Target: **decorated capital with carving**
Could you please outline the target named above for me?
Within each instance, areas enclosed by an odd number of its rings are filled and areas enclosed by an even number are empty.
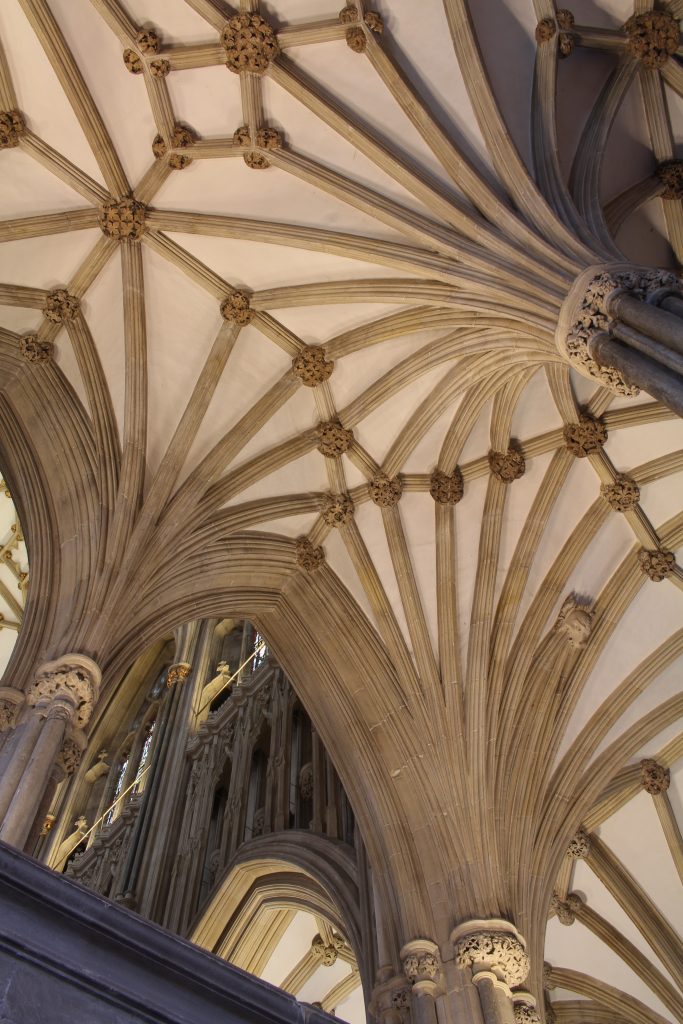
[[[318,424],[317,433],[319,438],[318,449],[326,458],[336,458],[348,451],[353,441],[353,434],[352,430],[344,428],[338,420],[330,420]]]
[[[118,240],[137,241],[141,239],[145,229],[146,206],[131,197],[104,203],[100,209],[98,217],[100,228],[106,236]]]
[[[354,508],[352,498],[347,494],[326,494],[324,498],[321,515],[326,525],[336,528],[348,525],[352,521]]]
[[[592,626],[593,613],[589,607],[570,596],[564,602],[555,624],[555,631],[565,636],[570,647],[580,649],[585,646],[589,638]]]
[[[455,960],[458,967],[471,969],[474,983],[479,975],[493,975],[509,987],[521,985],[527,978],[530,968],[530,964],[525,941],[511,923],[501,919],[469,921],[457,927],[451,934],[451,940],[454,946]]]
[[[401,497],[403,489],[403,484],[400,477],[389,478],[385,473],[380,473],[374,477],[369,486],[370,497],[374,503],[380,507],[388,508],[393,507],[397,504]]]
[[[274,30],[260,14],[243,12],[228,19],[221,36],[221,42],[226,52],[226,66],[235,73],[247,71],[261,76],[279,53],[279,47]]]
[[[101,674],[99,667],[88,657],[78,654],[67,654],[53,661],[44,663],[38,670],[34,681],[26,692],[26,699],[29,706],[47,708],[57,703],[64,707],[75,728],[82,729],[87,725],[99,693]]]
[[[593,452],[599,451],[607,440],[607,428],[602,421],[591,416],[582,415],[578,422],[566,424],[563,429],[563,435],[567,449],[577,458],[584,458]]]
[[[635,14],[630,17],[623,27],[628,39],[627,46],[631,56],[640,61],[645,68],[652,70],[661,69],[678,48],[680,39],[679,24],[671,12],[664,10]]]
[[[513,1008],[515,1024],[541,1024],[541,1019],[537,1009],[535,997],[531,993],[521,990],[519,990],[513,993]]]
[[[613,510],[622,513],[629,511],[636,507],[640,499],[640,490],[636,481],[624,474],[618,474],[613,483],[601,485],[601,494],[609,504]]]
[[[324,549],[320,546],[314,546],[308,537],[303,536],[296,539],[296,555],[298,565],[307,572],[313,572],[322,567],[325,560]]]
[[[573,367],[587,377],[600,383],[617,394],[631,396],[638,394],[638,388],[626,383],[620,371],[613,366],[601,365],[596,361],[591,351],[591,343],[599,336],[609,332],[616,323],[610,311],[610,302],[624,292],[642,301],[650,301],[656,293],[664,291],[679,295],[683,292],[680,280],[673,273],[620,263],[589,267],[577,277],[565,300],[560,313],[556,335],[556,345]]]
[[[16,724],[17,718],[25,699],[25,697],[22,691],[9,687],[0,687],[0,733],[12,729]]]
[[[400,951],[400,956],[405,977],[413,985],[413,991],[420,993],[436,994],[441,972],[441,959],[438,945],[432,941],[421,937],[405,944]]]
[[[307,345],[293,358],[292,367],[293,371],[306,387],[315,387],[327,380],[330,376],[334,367],[334,361],[326,359],[324,350],[321,346]]]
[[[18,146],[21,135],[25,132],[26,128],[25,122],[22,114],[16,110],[0,111],[0,149],[7,148],[13,148]]]
[[[223,302],[220,308],[221,314],[226,321],[234,323],[239,326],[243,326],[249,323],[253,317],[253,311],[250,306],[250,299],[248,294],[244,291],[236,290],[229,295]]]
[[[525,460],[523,454],[512,446],[506,452],[490,450],[488,454],[488,460],[491,473],[504,483],[508,484],[522,477],[525,471]]]
[[[166,684],[167,688],[172,688],[185,682],[190,674],[192,667],[190,663],[183,662],[171,665],[167,671]]]
[[[675,566],[675,556],[673,552],[663,549],[653,549],[655,550],[642,549],[638,555],[638,561],[642,572],[655,582],[661,582],[673,573]]]
[[[641,783],[646,792],[654,796],[662,794],[669,788],[670,782],[670,770],[651,758],[646,758],[641,760],[640,764],[641,776]]]

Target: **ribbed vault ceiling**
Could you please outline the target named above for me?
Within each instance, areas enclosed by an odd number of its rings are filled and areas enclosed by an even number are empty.
[[[45,401],[45,416],[23,417],[36,447],[49,445],[52,419],[82,424],[71,454],[84,492],[93,494],[92,554],[67,632],[49,639],[110,658],[128,642],[110,623],[128,618],[134,631],[175,586],[201,594],[201,571],[219,591],[222,555],[266,534],[300,541],[272,549],[272,593],[294,588],[315,630],[318,579],[335,573],[373,629],[373,642],[392,666],[393,684],[359,682],[358,705],[375,724],[406,707],[427,771],[431,731],[452,738],[429,772],[434,800],[455,835],[476,831],[496,804],[496,842],[515,865],[562,831],[552,809],[588,793],[579,818],[595,836],[588,859],[563,860],[555,891],[584,893],[588,908],[567,928],[551,913],[545,953],[560,1021],[683,1019],[680,961],[682,843],[674,821],[681,818],[683,599],[683,431],[670,412],[647,396],[618,397],[571,372],[554,345],[554,329],[562,299],[579,269],[609,258],[673,266],[683,256],[683,209],[654,171],[675,156],[683,67],[677,57],[648,72],[628,53],[622,24],[653,6],[643,0],[575,0],[569,59],[558,63],[557,42],[536,44],[536,23],[555,16],[553,0],[475,0],[428,0],[377,0],[385,27],[352,4],[344,20],[323,0],[243,1],[241,12],[260,11],[277,32],[279,54],[262,75],[228,71],[221,34],[232,11],[216,0],[2,0],[0,108],[24,115],[5,129],[12,145],[0,154],[0,344],[9,402]],[[572,646],[553,624],[570,594],[592,611],[588,644]],[[571,453],[563,429],[586,415],[600,418],[606,432],[584,458]],[[671,768],[669,795],[649,796],[638,782],[644,756]],[[640,499],[623,514],[601,494],[621,473],[636,481]],[[667,578],[653,583],[638,555],[661,548],[679,555]],[[399,795],[420,776],[412,755],[395,742],[393,774]],[[355,756],[345,739],[324,735],[346,784]],[[488,451],[501,453],[504,471],[524,473],[508,484],[491,472]],[[118,241],[118,222],[135,215],[144,234]],[[466,912],[454,875],[447,918]],[[463,868],[462,884],[477,907],[476,884]],[[489,866],[493,878],[507,877],[503,863]],[[465,863],[467,838],[452,840]],[[143,206],[115,207],[123,196]],[[136,606],[125,603],[135,580]]]

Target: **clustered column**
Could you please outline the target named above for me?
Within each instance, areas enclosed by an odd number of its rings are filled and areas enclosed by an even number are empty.
[[[86,744],[84,729],[90,718],[99,693],[102,672],[89,657],[77,654],[68,654],[45,664],[37,671],[35,680],[27,691],[23,718],[18,724],[14,741],[8,741],[7,759],[0,784],[0,840],[20,848],[24,846],[53,772],[56,760],[66,747],[72,767]]]

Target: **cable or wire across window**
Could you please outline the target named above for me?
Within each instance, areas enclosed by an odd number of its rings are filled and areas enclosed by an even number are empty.
[[[240,666],[236,670],[216,693],[198,709],[198,714],[215,701],[220,695],[240,674],[243,670],[266,646],[265,639]],[[257,662],[257,667],[262,663]]]

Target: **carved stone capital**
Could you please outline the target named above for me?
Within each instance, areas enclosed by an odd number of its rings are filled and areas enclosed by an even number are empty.
[[[22,336],[19,341],[20,352],[23,358],[29,362],[34,363],[43,363],[47,362],[51,359],[53,352],[53,344],[48,340],[40,338],[36,333],[30,333]]]
[[[221,36],[221,42],[226,52],[226,66],[235,73],[246,71],[260,75],[266,71],[269,65],[279,54],[279,47],[274,30],[260,14],[243,12],[228,19]]]
[[[317,433],[319,438],[318,449],[326,458],[336,458],[347,452],[353,441],[353,434],[352,430],[344,428],[338,420],[330,420],[318,424]]]
[[[223,302],[220,308],[221,314],[225,320],[243,326],[247,324],[252,320],[254,313],[250,306],[250,297],[246,292],[239,290],[234,290]]]
[[[430,493],[435,502],[440,504],[453,505],[458,503],[464,495],[464,483],[460,469],[456,466],[454,471],[450,476],[438,469],[433,470],[430,482]]]
[[[591,453],[599,450],[605,443],[607,439],[607,428],[602,421],[591,416],[582,415],[576,423],[564,424],[563,433],[566,447],[576,458],[585,458]]]
[[[648,69],[661,69],[679,47],[680,35],[679,24],[671,12],[664,10],[631,15],[623,27],[628,37],[627,47],[632,57],[636,58]]]
[[[510,922],[499,919],[469,921],[459,926],[452,932],[451,937],[454,947],[456,964],[461,968],[471,968],[474,980],[479,972],[491,972],[509,987],[521,985],[527,978],[530,967],[525,941]]]
[[[659,795],[669,789],[670,781],[670,770],[651,758],[646,758],[641,760],[640,764],[641,774],[641,783],[646,792],[652,795]]]
[[[640,499],[640,490],[635,480],[623,474],[618,474],[613,484],[601,484],[601,494],[615,511],[622,513],[629,511],[636,507]]]
[[[307,345],[294,357],[292,364],[293,371],[306,387],[315,387],[327,380],[330,376],[334,367],[334,361],[326,359],[324,350],[321,346]]]
[[[541,1024],[541,1019],[537,1009],[535,997],[529,992],[519,990],[513,993],[513,1008],[515,1024]]]
[[[172,149],[186,149],[192,146],[196,140],[196,135],[191,129],[176,121],[171,139]],[[186,153],[174,153],[170,155],[168,163],[172,169],[181,170],[188,166],[192,161],[192,157]],[[167,152],[167,148],[162,136],[158,134],[154,139],[152,145],[154,156],[158,159],[163,158]]]
[[[325,560],[324,549],[320,546],[314,546],[308,537],[303,536],[296,539],[296,555],[298,565],[307,572],[313,572],[322,567]]]
[[[554,627],[555,631],[564,634],[571,648],[580,649],[585,647],[591,632],[593,615],[590,608],[578,601],[571,595],[564,601]]]
[[[327,525],[336,528],[342,527],[347,525],[352,521],[354,509],[352,498],[347,494],[330,494],[324,496],[323,505],[321,511],[322,518]]]
[[[190,663],[183,662],[181,663],[176,663],[170,666],[167,672],[166,683],[167,688],[172,688],[185,682],[191,673],[192,667]]]
[[[78,297],[70,294],[65,288],[51,290],[47,295],[43,311],[47,319],[54,323],[60,324],[65,321],[75,319],[78,314],[80,306],[80,301]]]
[[[25,700],[25,696],[23,692],[11,687],[0,687],[0,733],[14,728],[20,710]]]
[[[374,477],[369,486],[370,497],[374,503],[380,507],[387,508],[394,507],[399,501],[401,497],[403,489],[403,484],[400,477],[389,478],[385,473],[380,473]]]
[[[405,944],[400,951],[400,956],[405,977],[412,983],[413,987],[435,982],[441,971],[441,959],[438,945],[429,939],[419,938]]]
[[[627,385],[619,372],[613,367],[599,365],[591,355],[589,343],[595,335],[608,331],[613,322],[609,310],[610,300],[625,291],[646,302],[662,288],[680,295],[683,289],[680,281],[673,273],[621,263],[610,263],[587,268],[575,280],[562,306],[556,332],[556,344],[561,352],[575,369],[590,379],[597,381],[617,394],[632,396],[638,394],[638,389]]]
[[[590,836],[584,828],[580,827],[570,841],[567,852],[572,859],[584,859],[589,855],[591,846]]]
[[[64,740],[59,754],[57,760],[58,765],[61,767],[67,776],[73,775],[80,765],[82,757],[87,745],[86,737],[82,730],[69,730]]]
[[[675,565],[675,556],[673,552],[663,549],[656,549],[652,550],[642,549],[638,555],[638,559],[641,570],[645,574],[654,582],[660,582],[667,578],[673,572]]]
[[[146,208],[143,204],[132,198],[125,198],[120,200],[113,200],[102,205],[98,217],[100,228],[106,236],[118,240],[140,241],[145,229],[145,220]]]
[[[579,911],[584,901],[577,893],[568,893],[566,900],[562,900],[558,894],[554,892],[551,902],[551,911],[555,912],[560,923],[566,926],[572,925],[575,921],[577,912]]]
[[[99,667],[88,657],[78,654],[67,654],[53,661],[44,663],[38,670],[34,681],[26,692],[26,699],[29,706],[45,705],[60,702],[70,708],[70,716],[76,728],[83,729],[89,721],[94,705],[99,693],[101,674]]]
[[[0,149],[16,147],[19,143],[20,136],[25,132],[26,128],[25,122],[22,114],[16,110],[0,111]]]
[[[332,942],[328,944],[325,943],[320,934],[316,934],[312,940],[311,951],[324,967],[331,967],[336,963],[339,953],[343,946],[343,941],[339,935],[332,935]]]
[[[505,452],[490,450],[488,454],[489,467],[493,475],[506,484],[510,483],[522,477],[525,471],[525,460],[523,454],[512,446]]]
[[[664,190],[661,194],[661,198],[667,200],[678,200],[683,198],[683,160],[669,160],[659,164],[655,173],[665,186]]]

